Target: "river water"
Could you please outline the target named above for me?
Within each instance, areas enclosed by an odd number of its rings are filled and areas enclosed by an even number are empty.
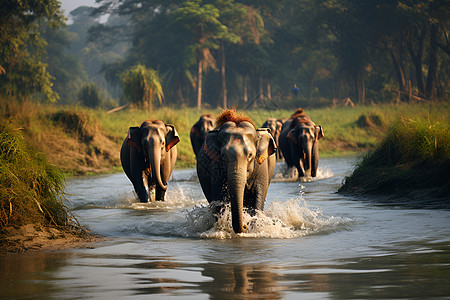
[[[285,180],[281,173],[283,165],[278,163],[274,180],[270,185],[264,212],[253,217],[246,215],[249,226],[248,233],[236,235],[232,231],[229,210],[217,220],[203,195],[194,170],[175,170],[164,202],[153,204],[138,204],[132,186],[124,174],[119,174],[69,179],[67,185],[71,207],[81,223],[88,226],[91,231],[107,239],[88,248],[51,252],[18,254],[0,258],[0,299],[150,299],[166,298],[201,299],[368,299],[379,298],[435,299],[450,298],[450,211],[440,209],[410,208],[400,205],[380,203],[371,199],[358,199],[336,193],[345,175],[351,173],[355,157],[321,158],[318,177],[314,181],[302,183]]]

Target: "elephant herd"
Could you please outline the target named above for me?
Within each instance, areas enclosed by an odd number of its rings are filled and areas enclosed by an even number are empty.
[[[244,208],[252,215],[258,210],[263,211],[267,193],[277,160],[284,160],[289,168],[297,169],[299,177],[315,177],[317,173],[319,154],[318,140],[324,135],[321,125],[316,125],[302,109],[298,109],[287,119],[269,119],[258,129],[249,117],[234,110],[225,109],[217,118],[211,114],[202,115],[192,127],[190,134],[191,144],[197,159],[197,174],[204,194],[208,202],[230,203],[231,207],[233,230],[237,233],[245,233],[247,228],[243,220]],[[120,158],[125,173],[133,185],[140,202],[163,201],[170,177],[177,158],[177,144],[180,140],[175,126],[156,120],[146,120],[138,127],[130,127],[121,149]]]

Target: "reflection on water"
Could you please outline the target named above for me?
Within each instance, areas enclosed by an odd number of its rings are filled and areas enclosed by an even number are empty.
[[[72,207],[83,224],[87,224],[93,232],[110,238],[97,244],[91,249],[73,249],[57,252],[19,254],[0,257],[0,299],[104,299],[176,297],[199,299],[248,299],[252,298],[281,299],[323,299],[450,298],[449,282],[450,278],[450,212],[445,210],[411,209],[395,206],[377,206],[335,193],[343,178],[351,169],[354,158],[322,159],[319,177],[311,182],[292,182],[284,177],[282,167],[278,165],[277,178],[270,186],[264,212],[254,216],[244,215],[249,227],[248,233],[235,235],[231,227],[230,213],[228,209],[218,218],[214,216],[215,208],[208,205],[195,178],[195,170],[176,170],[166,195],[167,202],[138,204],[130,183],[123,174],[72,179],[67,183]]]
[[[105,245],[105,253],[90,253],[86,251],[77,254],[61,253],[40,253],[16,255],[0,259],[1,274],[0,295],[1,299],[40,298],[53,298],[57,299],[70,298],[112,298],[143,295],[192,296],[216,299],[238,299],[259,298],[280,299],[303,295],[309,298],[357,299],[374,298],[378,299],[395,298],[431,298],[448,297],[450,292],[448,281],[450,277],[450,248],[448,243],[426,243],[413,245],[396,245],[405,249],[405,253],[397,253],[396,247],[391,254],[292,265],[268,263],[250,264],[227,264],[206,261],[186,262],[172,257],[123,254],[107,254],[113,249],[120,250],[124,245]]]

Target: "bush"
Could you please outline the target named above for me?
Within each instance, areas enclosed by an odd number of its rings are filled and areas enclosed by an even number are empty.
[[[449,195],[450,189],[450,145],[450,125],[446,120],[438,121],[427,118],[416,118],[412,119],[399,117],[388,129],[384,138],[374,151],[368,153],[357,166],[351,176],[347,177],[340,191],[345,192],[353,191],[369,193],[389,193],[396,192],[403,193],[407,191],[430,188],[437,188],[437,196]]]
[[[78,96],[79,100],[83,103],[83,105],[88,107],[95,108],[100,106],[102,102],[102,98],[99,91],[98,87],[93,83],[89,83],[81,88],[81,89]]]
[[[157,99],[161,105],[164,96],[162,87],[158,73],[154,70],[141,65],[136,65],[125,72],[123,76],[123,91],[127,99],[132,103],[145,109],[152,109],[154,103]]]
[[[64,190],[65,184],[64,176],[57,166],[48,163],[44,154],[38,152],[24,141],[21,128],[15,128],[10,122],[4,119],[0,119],[0,228],[13,225],[23,225],[31,223],[51,224],[61,226],[67,225],[68,221],[68,211],[63,202],[65,198]]]

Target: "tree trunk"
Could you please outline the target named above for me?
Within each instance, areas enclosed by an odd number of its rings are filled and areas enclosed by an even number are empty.
[[[271,87],[269,79],[267,82],[267,97],[270,101],[272,99],[271,92]]]
[[[202,90],[202,77],[203,73],[202,66],[202,61],[203,60],[199,59],[198,64],[198,68],[197,87],[197,109],[200,110],[201,110],[201,106]]]
[[[227,94],[226,83],[225,60],[225,51],[223,42],[222,41],[220,45],[221,61],[221,80],[222,92],[223,108],[226,109],[227,107]]]
[[[429,54],[430,60],[429,64],[427,81],[426,90],[426,99],[433,99],[436,94],[437,72],[438,67],[437,56],[437,44],[438,24],[432,24],[430,34],[430,49]]]
[[[245,76],[243,76],[243,90],[244,96],[243,94],[243,99],[245,103],[248,102],[248,88],[247,77]]]
[[[355,77],[355,82],[357,94],[358,102],[359,103],[363,105],[364,105],[365,101],[365,84],[363,74],[361,70],[360,69],[358,73]]]
[[[420,95],[422,98],[425,94],[424,77],[422,67],[422,63],[424,43],[425,38],[426,34],[426,30],[422,30],[422,33],[418,35],[418,39],[417,44],[418,42],[418,48],[416,53],[415,53],[413,48],[413,44],[411,40],[411,36],[410,35],[407,41],[407,45],[410,56],[415,68],[415,74],[417,85]]]
[[[393,63],[394,69],[396,74],[399,87],[399,89],[401,92],[405,92],[406,90],[406,81],[404,75],[403,69],[401,65],[399,57],[397,55],[394,50],[392,46],[389,48],[390,55]]]

